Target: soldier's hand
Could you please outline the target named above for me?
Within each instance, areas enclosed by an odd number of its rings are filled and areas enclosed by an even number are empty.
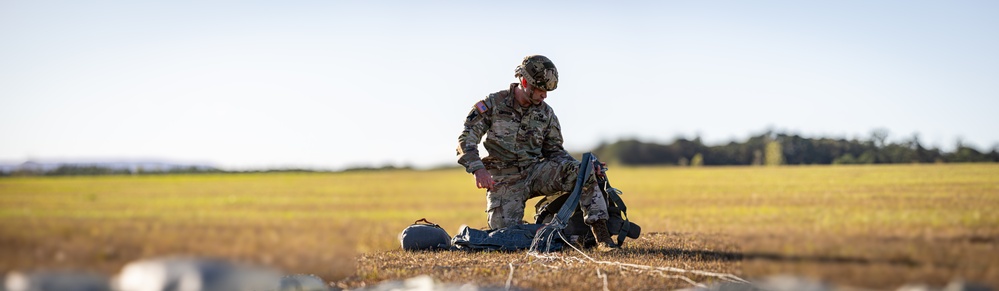
[[[594,169],[596,176],[601,177],[605,177],[605,175],[606,163],[602,162],[598,163],[594,162],[593,165],[594,165]]]
[[[484,188],[490,190],[492,190],[495,184],[495,182],[492,177],[490,173],[485,169],[480,169],[473,172],[476,182],[476,186],[481,189]]]

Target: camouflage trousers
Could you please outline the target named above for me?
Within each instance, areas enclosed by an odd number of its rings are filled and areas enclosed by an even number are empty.
[[[493,190],[487,192],[487,214],[488,224],[491,229],[497,229],[522,223],[527,200],[535,197],[557,195],[567,195],[574,190],[580,165],[580,161],[570,160],[564,161],[544,161],[532,164],[520,172],[504,175],[496,175],[496,170],[490,170],[496,183]],[[596,178],[592,172],[585,182],[583,190],[580,195],[579,205],[583,212],[585,223],[590,224],[602,219],[608,219],[607,205],[604,195],[596,185]]]

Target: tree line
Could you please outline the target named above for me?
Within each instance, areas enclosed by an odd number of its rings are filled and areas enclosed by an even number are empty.
[[[706,146],[699,137],[692,139],[678,138],[668,144],[644,142],[636,139],[625,139],[615,142],[602,144],[592,151],[604,162],[630,166],[654,165],[704,166],[709,165],[763,165],[856,164],[928,163],[999,162],[999,145],[994,146],[990,151],[984,152],[958,141],[953,151],[947,151],[922,145],[915,133],[911,138],[889,143],[887,130],[880,129],[872,132],[868,139],[807,138],[800,135],[768,131],[758,135],[749,137],[746,141]],[[337,171],[306,169],[274,169],[243,171],[230,171],[204,166],[186,166],[163,169],[121,168],[83,164],[64,164],[52,169],[29,168],[10,171],[0,171],[0,176],[46,176],[200,174],[290,172],[332,172],[410,170],[413,166],[359,166]],[[443,168],[458,168],[451,165]]]
[[[264,169],[256,170],[224,170],[213,167],[201,166],[183,166],[159,169],[127,168],[89,164],[63,164],[51,169],[43,169],[35,167],[28,167],[7,171],[0,170],[0,177],[7,176],[89,176],[112,175],[155,175],[178,174],[234,174],[257,173],[314,173],[337,172],[379,171],[398,170],[413,170],[412,166],[406,165],[402,166],[386,165],[377,167],[373,166],[356,166],[337,171],[297,168]]]
[[[782,133],[769,131],[749,138],[743,142],[730,142],[726,144],[710,146],[703,143],[699,137],[692,139],[678,138],[669,144],[646,143],[635,139],[628,139],[602,144],[592,151],[605,162],[627,165],[671,165],[690,166],[713,165],[764,165],[855,164],[930,163],[981,162],[999,162],[999,146],[995,146],[988,152],[983,152],[959,141],[953,151],[948,152],[922,145],[917,135],[899,142],[889,142],[887,130],[880,129],[872,132],[869,139],[808,138],[795,134]]]
[[[87,164],[63,164],[53,169],[47,170],[32,168],[17,169],[9,172],[0,172],[0,176],[74,176],[83,175],[87,176],[102,175],[152,175],[175,174],[192,174],[215,173],[228,173],[226,171],[211,167],[195,166],[177,167],[166,169],[145,170],[141,168],[136,169]]]

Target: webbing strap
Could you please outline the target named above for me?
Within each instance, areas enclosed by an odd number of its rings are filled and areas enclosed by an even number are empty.
[[[580,167],[575,186],[572,192],[552,221],[553,224],[560,230],[565,228],[570,217],[578,206],[582,189],[592,168],[593,162],[593,155],[588,152],[583,155],[580,165]]]
[[[618,208],[621,212],[624,222],[620,228],[617,240],[618,246],[623,245],[625,239],[630,230],[631,223],[629,222],[628,217],[626,212],[627,208],[619,194],[607,183],[607,187],[604,189],[608,189],[608,196]]]

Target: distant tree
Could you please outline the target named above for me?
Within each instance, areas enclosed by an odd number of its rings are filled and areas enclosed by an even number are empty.
[[[848,153],[846,153],[841,156],[833,161],[833,164],[856,164],[858,163],[856,159],[852,154]]]
[[[969,162],[976,162],[987,161],[986,155],[983,154],[975,149],[965,145],[959,140],[957,144],[957,149],[952,153],[944,155],[944,160],[948,162],[964,163]]]
[[[878,128],[871,131],[871,138],[877,148],[882,148],[886,145],[889,134],[888,130],[884,128]]]
[[[781,143],[775,140],[771,140],[766,144],[765,159],[765,165],[770,166],[778,166],[784,164],[784,158]]]
[[[922,146],[919,140],[919,133],[913,133],[912,137],[907,143],[909,148],[914,151],[915,157],[914,157],[918,162],[923,163],[932,163],[937,161],[941,159],[941,152],[937,149],[928,149]]]
[[[914,163],[919,161],[916,151],[912,149],[908,146],[903,144],[889,144],[880,150],[879,161],[881,163]]]
[[[703,166],[703,155],[700,153],[696,153],[691,160],[691,163],[690,163],[692,167],[699,167]]]
[[[861,155],[856,158],[856,163],[859,164],[871,164],[875,163],[876,159],[876,154],[873,150],[864,151]]]

